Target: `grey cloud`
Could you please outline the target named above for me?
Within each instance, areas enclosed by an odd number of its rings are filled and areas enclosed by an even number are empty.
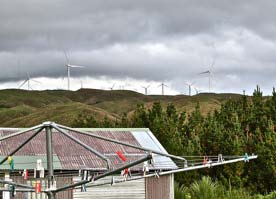
[[[202,71],[207,70],[216,56],[216,64],[213,69],[216,76],[223,80],[216,86],[221,89],[229,82],[241,82],[246,78],[245,85],[254,84],[259,81],[265,81],[268,86],[274,84],[272,75],[276,73],[275,64],[276,39],[275,10],[276,4],[273,0],[259,1],[247,0],[243,1],[209,0],[197,0],[193,1],[185,0],[145,0],[137,1],[121,0],[117,1],[111,0],[104,1],[96,0],[73,1],[75,0],[41,1],[32,0],[22,1],[18,0],[12,1],[1,0],[0,15],[0,82],[23,80],[28,73],[34,77],[60,77],[66,75],[64,50],[70,55],[70,63],[88,66],[84,69],[73,70],[72,73],[75,77],[86,76],[96,77],[105,76],[112,78],[122,78],[129,77],[139,79],[160,81],[164,80],[172,82],[176,89],[182,90],[184,81],[196,79],[199,85],[205,85],[206,78],[196,75]],[[233,83],[233,87],[239,87]]]

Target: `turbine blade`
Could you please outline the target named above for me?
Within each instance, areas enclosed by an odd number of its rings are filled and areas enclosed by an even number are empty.
[[[216,61],[216,57],[215,56],[210,67],[211,68],[213,68],[214,64],[215,66]]]
[[[69,59],[65,50],[64,53],[67,64],[69,63]]]
[[[31,79],[29,80],[40,84],[41,84],[41,82],[33,79]]]
[[[20,89],[23,85],[24,87],[24,84],[29,80],[28,79],[24,80],[20,85],[19,87]]]
[[[199,75],[204,74],[209,74],[210,72],[208,69],[207,71],[203,71],[205,72],[198,73]]]
[[[85,68],[85,66],[72,65],[68,64],[69,67],[74,68]]]

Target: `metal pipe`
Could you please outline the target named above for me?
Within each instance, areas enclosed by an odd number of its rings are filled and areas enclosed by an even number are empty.
[[[117,173],[119,171],[121,171],[126,168],[134,166],[142,162],[146,161],[150,159],[152,159],[152,155],[150,152],[148,155],[143,158],[128,164],[121,167],[115,169],[111,171],[109,171],[101,175],[94,177],[94,181],[95,181],[104,177],[107,176]]]
[[[33,189],[22,189],[16,188],[15,191],[18,192],[35,192],[35,190]],[[11,189],[4,188],[0,188],[0,192],[4,192],[5,191],[9,192],[10,190]]]
[[[215,166],[223,165],[237,162],[244,161],[246,160],[243,158],[238,158],[236,159],[230,160],[226,160],[219,162],[206,163],[205,165],[193,166],[185,168],[173,170],[164,172],[160,172],[159,175],[163,175],[176,173],[181,172],[193,170],[205,168],[209,168]],[[257,155],[252,155],[254,156],[250,156],[249,155],[248,160],[255,159],[257,158]],[[151,177],[150,175],[149,177]]]
[[[122,183],[128,181],[132,181],[142,179],[148,177],[148,174],[147,176],[143,176],[133,177],[130,178],[125,180],[125,179],[118,180],[114,181],[114,184]],[[93,187],[107,185],[111,184],[111,182],[106,182],[102,183],[96,184],[91,183],[90,185],[90,183],[86,185],[88,186],[85,187]],[[153,175],[149,176],[151,177],[156,176],[154,173]]]
[[[19,187],[27,188],[29,189],[33,189],[35,188],[29,185],[22,184],[8,181],[2,180],[0,180],[1,185],[2,184],[6,184],[13,185]]]
[[[205,164],[207,165],[203,165],[191,167],[169,171],[163,172],[158,172],[159,177],[160,176],[175,173],[186,171],[193,170],[210,167],[210,164]],[[148,174],[144,176],[133,177],[129,179],[125,180],[118,180],[114,182],[114,184],[119,183],[121,183],[127,181],[132,181],[141,179],[146,178],[157,176],[156,173],[152,173],[154,174]],[[227,160],[220,163],[213,163],[212,162],[211,167],[215,166],[224,165],[222,164],[227,164],[235,162],[244,161],[244,158],[238,158],[240,159],[231,160]],[[92,187],[105,185],[112,184],[109,182],[103,182],[105,183],[95,184],[91,183],[87,184],[87,187]],[[250,156],[249,155],[248,160],[255,159],[258,157],[256,156]]]
[[[62,129],[53,124],[52,125],[53,129],[54,128],[61,133],[70,139],[77,143],[81,146],[88,150],[89,151],[93,153],[97,156],[106,161],[107,165],[107,168],[110,169],[111,165],[111,163],[109,159],[104,155],[94,149],[82,142],[78,139],[66,132]]]
[[[42,124],[35,126],[31,128],[17,132],[10,135],[4,136],[0,138],[0,141],[2,141],[9,138],[23,134],[27,132],[29,132],[35,130],[39,128],[43,128],[45,126]]]
[[[26,140],[18,147],[10,153],[0,161],[0,165],[4,163],[8,158],[8,157],[13,155],[18,151],[24,146],[38,134],[43,130],[43,127],[39,129],[32,135]]]
[[[119,144],[130,147],[145,151],[151,151],[152,153],[168,157],[183,160],[185,160],[186,159],[178,156],[177,156],[160,152],[160,151],[153,150],[148,148],[141,147],[136,145],[128,144],[130,143],[123,142],[113,139],[100,136],[96,135],[95,134],[82,131],[78,130],[68,127],[59,124],[55,124],[59,127],[66,130],[75,132],[80,134],[87,135],[93,137],[110,142],[116,143]]]
[[[47,163],[48,177],[47,175],[48,181],[48,189],[50,189],[52,187],[53,183],[54,170],[53,167],[53,157],[52,140],[52,134],[51,127],[47,126],[46,127],[46,145],[47,159]],[[50,198],[53,196],[49,197],[48,195],[48,198]]]
[[[152,154],[148,154],[148,155],[142,158],[131,163],[129,163],[113,170],[105,173],[103,174],[90,179],[91,180],[85,180],[69,185],[59,188],[55,190],[52,191],[56,193],[62,191],[79,186],[85,184],[89,183],[87,182],[95,181],[99,179],[104,178],[106,176],[111,175],[117,173],[117,172],[125,169],[136,165],[141,163],[150,159],[152,159]]]

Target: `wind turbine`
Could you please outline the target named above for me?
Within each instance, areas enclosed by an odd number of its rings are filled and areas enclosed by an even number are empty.
[[[115,82],[112,87],[109,87],[110,91],[111,89],[112,91],[115,86]]]
[[[119,90],[125,90],[125,89],[124,85],[120,85],[119,88]]]
[[[145,89],[145,95],[148,95],[148,88],[151,86],[149,85],[147,86],[143,86],[141,87]]]
[[[162,95],[164,95],[164,87],[168,87],[166,84],[165,85],[163,81],[158,87],[160,87],[161,85],[162,89]]]
[[[189,90],[189,96],[191,96],[191,91],[192,87],[195,83],[196,82],[191,83],[188,82],[184,83],[188,86]]]
[[[199,75],[208,74],[209,80],[209,94],[211,91],[211,76],[213,73],[212,69],[215,64],[216,58],[214,58],[212,63],[210,67],[209,66],[209,70],[199,73]]]
[[[28,73],[27,79],[26,79],[20,84],[19,89],[22,88],[27,82],[27,86],[28,90],[32,89],[32,90],[34,89],[30,86],[30,82],[32,81],[38,83],[39,83],[41,82],[31,79],[30,75]]]
[[[86,68],[84,66],[80,66],[74,65],[69,64],[69,60],[67,55],[65,51],[64,53],[66,58],[67,64],[65,64],[66,69],[67,67],[67,71],[68,85],[68,90],[70,90],[70,78],[71,68]]]
[[[201,90],[197,87],[193,86],[195,87],[193,87],[196,92],[196,94],[198,94],[204,90]]]

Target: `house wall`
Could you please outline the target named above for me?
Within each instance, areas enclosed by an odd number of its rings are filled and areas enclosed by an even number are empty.
[[[87,192],[81,192],[80,189],[75,189],[58,193],[56,197],[58,199],[122,199],[174,199],[174,178],[173,173],[169,175],[161,176],[159,178],[155,177],[148,178],[144,178],[137,180],[114,184],[111,187],[111,178],[110,176],[97,181],[97,183],[108,183],[107,185],[91,187],[87,187]],[[46,199],[47,197],[43,194],[30,193],[26,194],[22,193],[18,192],[15,197],[15,199]],[[68,177],[56,177],[57,183],[57,187],[60,187],[64,185],[69,184],[80,181],[80,177]],[[22,176],[15,176],[12,180],[19,183],[26,184],[26,182]],[[46,179],[40,179],[42,186],[46,186]],[[116,175],[115,180],[119,180],[122,178]],[[29,179],[28,184],[32,184]]]
[[[156,177],[146,178],[146,199],[174,199],[174,176],[173,174],[169,174],[169,175],[160,176],[159,178]]]
[[[73,192],[74,199],[145,199],[145,180],[143,179],[136,180],[132,181],[128,181],[121,183],[116,183],[111,186],[111,178],[113,178],[109,176],[102,179],[96,181],[95,183],[108,183],[108,185],[97,186],[93,187],[89,187],[87,188],[87,192],[82,192],[78,189]],[[120,176],[114,176],[115,180],[120,180],[123,178]],[[75,177],[74,180],[76,182],[80,181],[80,177]]]
[[[57,178],[56,176],[57,183],[57,187],[61,187],[65,185],[68,185],[73,183],[73,181],[72,177],[64,177],[58,176]],[[56,199],[73,199],[73,190],[70,190],[66,191],[60,192],[56,195]]]

